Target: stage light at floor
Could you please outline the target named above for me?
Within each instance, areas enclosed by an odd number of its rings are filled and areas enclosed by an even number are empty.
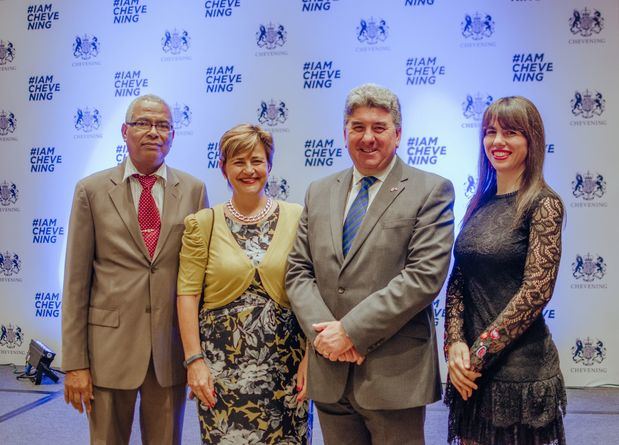
[[[26,367],[25,371],[26,375],[34,377],[34,383],[37,385],[41,384],[42,379],[44,375],[50,378],[54,383],[58,382],[59,378],[51,368],[51,364],[56,354],[42,342],[31,338],[28,355],[26,361]],[[31,374],[31,369],[35,369],[35,373]]]

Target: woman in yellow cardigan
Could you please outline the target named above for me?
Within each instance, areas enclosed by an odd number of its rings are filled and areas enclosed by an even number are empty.
[[[302,206],[273,200],[265,195],[265,187],[272,164],[273,142],[271,135],[257,126],[242,124],[227,131],[220,140],[220,166],[233,192],[232,197],[228,202],[186,217],[180,261],[177,301],[180,329],[184,350],[188,384],[198,401],[202,442],[212,444],[256,443],[261,444],[306,444],[310,433],[308,426],[308,403],[305,399],[307,362],[302,332],[291,309],[284,287],[286,260],[295,237]]]

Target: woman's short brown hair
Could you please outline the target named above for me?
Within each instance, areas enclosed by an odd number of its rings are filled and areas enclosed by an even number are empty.
[[[220,167],[225,174],[224,169],[225,164],[228,159],[253,151],[260,143],[264,147],[269,171],[271,170],[274,151],[274,147],[272,135],[257,125],[249,124],[239,124],[225,132],[222,136],[219,143],[220,155]]]

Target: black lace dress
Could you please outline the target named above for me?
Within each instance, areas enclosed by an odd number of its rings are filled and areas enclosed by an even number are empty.
[[[454,247],[455,264],[448,284],[446,308],[445,352],[453,342],[464,341],[471,349],[471,369],[483,374],[476,382],[479,387],[467,401],[463,400],[455,388],[448,382],[445,399],[450,411],[448,439],[450,444],[488,445],[564,445],[565,441],[562,417],[565,413],[566,397],[557,351],[541,312],[551,298],[557,275],[561,251],[562,202],[552,191],[545,189],[520,224],[513,226],[516,204],[516,193],[495,196],[481,206],[460,232]]]

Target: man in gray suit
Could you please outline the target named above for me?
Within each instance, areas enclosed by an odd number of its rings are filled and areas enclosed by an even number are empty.
[[[129,153],[128,159],[119,166],[96,173],[80,181],[76,186],[69,227],[63,294],[62,329],[63,368],[66,372],[64,399],[80,412],[87,410],[92,444],[128,444],[136,399],[140,395],[140,423],[143,444],[180,444],[185,401],[185,371],[182,365],[184,356],[179,334],[176,310],[176,284],[184,216],[208,205],[204,183],[185,173],[167,166],[164,161],[174,138],[170,108],[160,97],[146,94],[130,103],[121,131]]]
[[[432,305],[446,277],[453,240],[453,186],[447,179],[405,165],[395,154],[401,138],[401,112],[398,98],[390,90],[367,83],[352,90],[346,100],[344,136],[354,167],[313,183],[309,187],[296,241],[290,254],[286,285],[292,307],[315,352],[309,354],[308,397],[315,401],[325,441],[327,445],[404,444],[424,444],[425,405],[439,400],[441,389]]]

